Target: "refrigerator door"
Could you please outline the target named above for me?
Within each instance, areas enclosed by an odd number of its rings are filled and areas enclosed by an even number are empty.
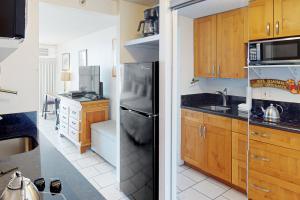
[[[121,108],[120,113],[121,113],[120,122],[121,120],[120,145],[120,159],[121,164],[120,175],[121,180],[120,185],[120,189],[126,194],[129,199],[140,200],[158,200],[158,126],[158,117],[150,117],[127,109]]]
[[[122,88],[120,104],[126,108],[144,113],[153,114],[158,114],[158,78],[159,80],[158,71],[159,71],[158,66],[158,61],[153,63],[144,63],[124,64],[124,70],[122,80]]]

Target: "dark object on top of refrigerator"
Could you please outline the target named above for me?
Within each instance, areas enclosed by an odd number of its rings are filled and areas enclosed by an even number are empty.
[[[140,21],[138,28],[138,33],[142,28],[142,33],[144,37],[150,36],[152,35],[159,34],[159,6],[156,7],[147,9],[144,12],[144,20]]]
[[[0,3],[0,37],[9,38],[15,38],[20,39],[25,37],[25,19],[26,1],[24,0],[1,0]]]
[[[120,114],[120,157],[121,166],[120,175],[121,179],[120,188],[126,194],[129,199],[140,200],[158,200],[158,142],[159,132],[158,119],[159,108],[158,104],[159,86],[158,82],[159,78],[159,66],[157,61],[152,63],[147,63],[125,64],[122,82],[122,86]]]

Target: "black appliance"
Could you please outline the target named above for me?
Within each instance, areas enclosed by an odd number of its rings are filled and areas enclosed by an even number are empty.
[[[146,9],[144,12],[144,20],[140,21],[138,28],[138,32],[142,30],[142,33],[144,37],[150,36],[152,35],[159,34],[159,8],[157,5],[157,7]]]
[[[158,147],[159,128],[158,124],[159,103],[159,65],[157,61],[152,63],[147,63],[125,64],[122,82],[122,88],[120,106],[120,160],[121,164],[120,175],[120,189],[126,194],[129,199],[140,200],[158,200]]]
[[[273,65],[296,64],[300,64],[300,37],[293,37],[291,38],[285,38],[270,40],[258,41],[254,41],[249,43],[249,65]]]
[[[13,38],[18,38],[16,39],[24,38],[25,34],[25,20],[26,0],[1,0],[0,3],[0,37]]]

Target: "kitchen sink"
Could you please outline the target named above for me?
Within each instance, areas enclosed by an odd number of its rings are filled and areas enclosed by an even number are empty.
[[[230,107],[220,106],[212,105],[214,106],[204,106],[200,107],[200,108],[208,110],[217,111],[226,111],[232,109]]]
[[[38,146],[37,141],[30,137],[20,137],[18,138],[14,138],[10,139],[0,140],[0,158],[3,158],[8,157],[13,155],[31,151],[32,150]]]

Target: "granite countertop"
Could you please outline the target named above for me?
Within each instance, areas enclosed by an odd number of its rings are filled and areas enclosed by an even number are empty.
[[[85,97],[86,96],[80,97],[73,97],[68,94],[60,94],[58,95],[66,98],[71,99],[75,101],[82,102],[87,102],[98,101],[105,100],[109,100],[108,98],[102,97],[99,98],[99,97],[93,99]]]
[[[249,121],[250,124],[286,131],[297,133],[300,133],[300,119],[298,115],[300,112],[300,104],[274,101],[258,100],[254,99],[252,103],[252,108],[251,113],[256,113],[255,115],[251,114]],[[224,111],[216,111],[208,109],[203,108],[204,106],[217,105],[222,105],[222,99],[221,95],[207,93],[184,95],[181,98],[181,108],[188,109],[201,112],[213,114],[236,119],[248,121],[248,116],[238,111],[238,104],[245,103],[246,99],[245,97],[232,96],[228,95],[227,106],[231,109]],[[283,105],[284,111],[281,115],[281,121],[277,123],[273,123],[267,122],[263,120],[263,114],[260,108],[262,106],[266,108],[272,103],[275,104]]]
[[[46,181],[46,187],[45,191],[49,191],[49,183],[51,178],[59,178],[62,183],[62,192],[67,200],[81,200],[85,199],[92,200],[100,200],[105,199],[80,173],[69,161],[65,159],[63,155],[57,151],[55,147],[40,133],[36,126],[36,112],[32,112],[28,113],[20,113],[16,114],[2,115],[3,118],[0,122],[0,140],[4,140],[9,138],[22,137],[30,137],[35,139],[38,144],[36,148],[28,152],[15,155],[5,158],[0,158],[0,171],[6,171],[17,166],[24,176],[34,180],[40,177],[44,177]],[[0,196],[8,183],[11,173],[0,177]],[[46,200],[55,199],[51,196],[48,198],[43,198]]]

